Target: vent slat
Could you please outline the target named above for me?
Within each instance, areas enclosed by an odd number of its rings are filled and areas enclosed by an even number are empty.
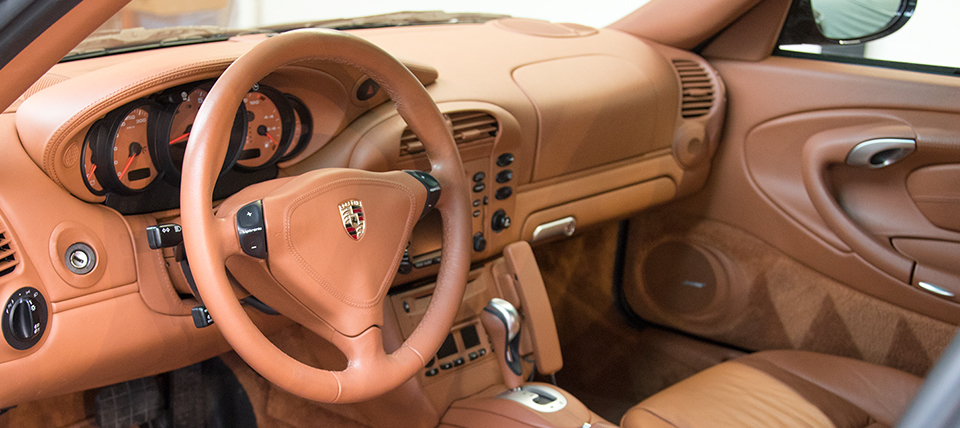
[[[499,131],[498,121],[491,114],[481,111],[466,111],[464,112],[456,112],[444,115],[453,135],[456,144],[481,144],[493,141]],[[410,130],[406,129],[401,136],[400,145],[400,156],[422,153],[424,149],[418,137]]]
[[[0,276],[3,276],[13,272],[15,267],[19,264],[19,259],[16,255],[16,246],[1,219],[0,221]]]
[[[690,60],[674,59],[673,63],[680,79],[682,97],[681,102],[681,116],[686,119],[703,116],[708,114],[714,103],[715,96],[713,84],[707,71],[699,63]]]

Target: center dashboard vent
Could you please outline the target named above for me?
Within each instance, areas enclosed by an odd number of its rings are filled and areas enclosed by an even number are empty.
[[[19,263],[11,233],[9,231],[5,226],[2,219],[0,219],[0,277],[4,276],[13,272]]]
[[[674,59],[672,62],[680,78],[682,93],[681,112],[684,119],[705,116],[710,110],[714,102],[715,91],[710,77],[705,69],[698,63],[694,61],[681,59]]]
[[[481,111],[462,111],[444,114],[444,118],[453,135],[455,143],[459,146],[465,144],[493,142],[499,131],[499,123],[491,114]],[[400,144],[400,156],[422,153],[425,149],[421,141],[411,129],[407,128],[402,134]]]

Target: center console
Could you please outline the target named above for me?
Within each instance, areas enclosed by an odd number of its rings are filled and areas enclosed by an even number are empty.
[[[553,315],[542,278],[529,244],[522,241],[505,246],[502,257],[471,271],[461,306],[451,330],[440,348],[418,375],[418,380],[425,394],[437,409],[448,409],[442,418],[441,426],[474,427],[569,427],[573,428],[613,426],[585,407],[579,400],[557,386],[539,383],[522,383],[534,371],[549,376],[562,368],[562,358]],[[426,311],[434,292],[434,284],[420,284],[402,291],[391,294],[389,303],[404,339],[410,337]]]

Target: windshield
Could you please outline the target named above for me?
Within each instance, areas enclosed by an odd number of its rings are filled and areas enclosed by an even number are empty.
[[[219,40],[246,33],[276,32],[305,27],[318,27],[342,29],[383,27],[387,26],[479,23],[508,16],[532,18],[558,22],[571,22],[597,27],[606,26],[639,7],[649,0],[594,0],[590,2],[559,0],[549,2],[505,0],[380,0],[328,2],[313,0],[133,0],[66,56],[65,60],[143,49]]]

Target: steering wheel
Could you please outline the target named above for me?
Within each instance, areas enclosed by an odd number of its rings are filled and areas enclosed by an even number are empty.
[[[435,103],[412,73],[388,53],[359,37],[330,30],[308,29],[284,33],[265,40],[235,61],[216,82],[198,113],[185,154],[181,194],[181,208],[185,246],[202,300],[228,343],[254,369],[271,382],[292,393],[319,402],[356,402],[369,399],[398,387],[425,366],[448,333],[461,302],[470,261],[469,190],[458,151]],[[228,145],[228,138],[239,104],[252,86],[268,74],[285,65],[325,61],[356,67],[387,90],[399,113],[425,145],[433,169],[428,173],[414,171],[373,172],[341,168],[320,169],[299,176],[276,179],[249,187],[225,200],[214,212],[213,191]],[[396,273],[415,222],[431,209],[439,210],[442,220],[443,260],[431,302],[417,329],[394,351],[388,354],[383,345],[384,299]],[[331,371],[311,367],[292,358],[272,344],[254,324],[240,304],[226,272],[225,263],[245,287],[269,305],[337,346],[349,360],[345,370]]]

